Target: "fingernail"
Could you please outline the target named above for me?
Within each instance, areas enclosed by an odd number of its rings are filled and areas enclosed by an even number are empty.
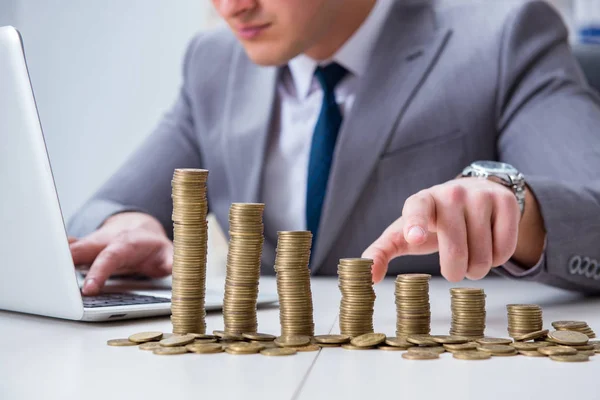
[[[90,293],[95,292],[97,288],[97,285],[95,279],[91,278],[84,280],[84,282],[83,291],[86,295]]]
[[[414,226],[409,230],[407,239],[410,241],[415,241],[421,239],[425,234],[424,230],[420,227],[418,226]]]

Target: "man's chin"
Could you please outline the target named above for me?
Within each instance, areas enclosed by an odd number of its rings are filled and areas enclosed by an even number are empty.
[[[267,67],[270,66],[280,66],[286,64],[297,55],[287,51],[278,51],[275,47],[268,44],[258,46],[254,45],[244,45],[244,48],[247,55],[252,62],[258,65]]]

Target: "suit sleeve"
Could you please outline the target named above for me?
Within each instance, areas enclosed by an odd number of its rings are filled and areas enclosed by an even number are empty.
[[[510,276],[534,280],[562,288],[587,292],[600,292],[600,98],[588,86],[568,44],[568,33],[559,15],[546,3],[540,1],[527,3],[512,14],[505,26],[500,53],[499,86],[497,105],[498,140],[497,145],[499,159],[513,165],[524,173],[529,186],[540,205],[547,233],[545,252],[539,264],[516,275],[513,268],[499,268],[501,273]]]
[[[150,214],[159,220],[172,239],[172,228],[171,215],[172,211],[171,188],[171,179],[175,168],[202,168],[202,163],[198,140],[195,134],[193,118],[190,107],[188,77],[191,61],[198,37],[189,44],[185,57],[183,69],[183,83],[174,106],[163,118],[155,130],[115,174],[78,211],[68,223],[68,234],[78,237],[84,236],[99,228],[106,219],[115,214],[127,211],[136,211]]]

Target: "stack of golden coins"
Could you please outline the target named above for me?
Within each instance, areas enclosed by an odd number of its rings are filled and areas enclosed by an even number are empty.
[[[395,301],[397,312],[396,336],[401,337],[405,337],[409,335],[422,334],[429,334],[431,318],[429,296],[429,281],[432,275],[426,274],[402,274],[397,276],[395,284]]]
[[[226,271],[226,277],[223,310],[225,333],[253,333],[257,331],[257,316],[256,312],[259,283],[261,259],[264,238],[263,234],[264,230],[263,221],[264,204],[249,204],[235,203],[230,206],[229,221],[229,233],[230,237]]]
[[[518,337],[533,332],[541,331],[543,328],[542,309],[539,305],[531,304],[507,304],[508,320],[508,332],[510,337]]]
[[[173,326],[173,332],[178,334],[195,333],[204,334],[206,329],[205,314],[206,259],[207,253],[207,223],[206,218],[208,209],[207,205],[206,186],[209,171],[194,169],[175,169],[172,184],[173,213],[172,218],[174,225],[174,251],[172,279],[171,319]]]
[[[278,240],[276,252],[275,267],[280,308],[281,336],[296,335],[314,336],[314,328],[312,294],[311,290],[309,265],[312,241],[312,233],[308,231],[291,231],[287,232],[278,232]]]
[[[342,295],[340,306],[339,324],[341,334],[354,337],[373,332],[373,322],[374,304],[376,296],[373,287],[371,270],[373,263],[373,259],[367,259],[358,258],[354,259],[341,259],[338,266],[339,287]]]
[[[452,317],[450,335],[467,337],[476,339],[484,336],[486,316],[485,303],[485,294],[483,289],[477,288],[450,288],[451,300],[451,305]]]
[[[587,323],[583,321],[553,321],[552,326],[557,330],[567,330],[580,332],[588,336],[588,338],[592,339],[596,338],[595,332],[589,327]]]

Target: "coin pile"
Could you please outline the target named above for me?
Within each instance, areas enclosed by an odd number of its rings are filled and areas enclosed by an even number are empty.
[[[543,327],[542,310],[539,305],[531,304],[509,304],[506,306],[508,314],[508,332],[510,337],[519,338],[524,335],[535,332],[542,331]]]
[[[374,305],[376,296],[373,288],[372,273],[373,259],[351,258],[347,259],[340,259],[338,267],[338,285],[342,295],[340,304],[339,325],[341,334],[353,337],[373,332],[373,323]]]
[[[172,277],[171,319],[173,326],[173,332],[178,334],[193,333],[204,333],[206,328],[205,319],[205,295],[207,244],[207,223],[206,218],[208,209],[207,205],[206,186],[209,171],[196,169],[175,169],[172,184],[172,191],[173,209],[172,218],[174,225],[174,251]]]
[[[223,309],[225,332],[230,333],[244,333],[257,331],[257,300],[259,289],[259,283],[261,259],[264,238],[263,234],[264,230],[263,221],[264,204],[249,204],[235,203],[230,206],[229,221],[229,233],[230,237],[226,271],[225,291]]]
[[[450,288],[451,300],[451,304],[452,318],[451,322],[450,335],[460,336],[472,338],[481,338],[484,336],[486,316],[485,303],[485,294],[483,289],[477,288]]]
[[[314,328],[312,294],[310,283],[310,272],[308,267],[310,259],[312,240],[312,233],[308,231],[283,231],[278,233],[278,240],[276,252],[275,266],[278,296],[279,295],[281,336],[296,335],[314,336]]]
[[[592,339],[596,338],[595,332],[589,327],[587,323],[583,321],[553,321],[552,326],[557,330],[567,330],[580,332],[588,336],[588,338]]]
[[[418,334],[429,334],[431,317],[429,297],[429,281],[432,275],[424,274],[402,274],[397,276],[395,283],[395,301],[397,313],[396,335],[401,337]]]

